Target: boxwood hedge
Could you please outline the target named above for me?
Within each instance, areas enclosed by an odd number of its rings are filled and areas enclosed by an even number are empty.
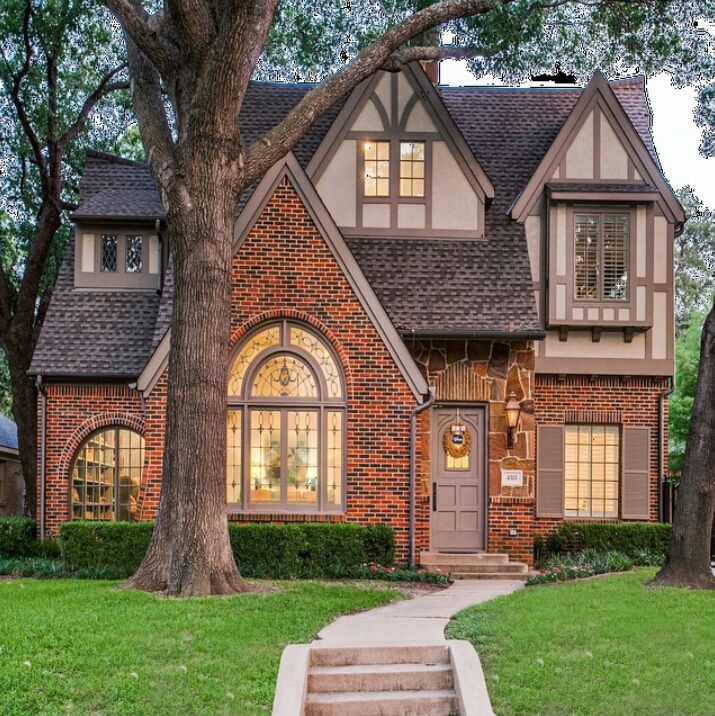
[[[247,577],[269,577],[276,578],[347,577],[356,575],[364,563],[372,562],[390,566],[394,558],[394,533],[382,524],[363,526],[351,523],[307,523],[282,525],[266,524],[229,524],[229,532],[232,546],[241,574]],[[118,578],[132,574],[139,565],[148,546],[154,526],[153,522],[93,522],[74,521],[64,523],[61,528],[62,557],[69,570],[102,569]]]

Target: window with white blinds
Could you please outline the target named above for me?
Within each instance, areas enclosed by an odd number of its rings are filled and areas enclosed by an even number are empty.
[[[574,258],[574,291],[576,300],[592,301],[628,301],[629,227],[629,214],[595,213],[592,214],[576,214],[574,224],[575,247]]]

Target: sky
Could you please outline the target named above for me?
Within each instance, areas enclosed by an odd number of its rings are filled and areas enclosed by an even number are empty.
[[[672,86],[668,75],[664,73],[647,80],[646,86],[653,114],[653,131],[655,144],[666,176],[675,190],[689,184],[706,206],[715,210],[715,158],[706,159],[698,152],[702,131],[694,122],[693,113],[696,102],[696,92],[694,88],[679,89]],[[477,82],[467,69],[465,61],[450,61],[442,61],[440,81],[452,85],[488,84],[494,82],[488,79]]]

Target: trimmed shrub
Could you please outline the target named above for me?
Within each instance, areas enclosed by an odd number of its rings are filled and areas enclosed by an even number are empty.
[[[129,576],[137,569],[148,547],[154,526],[154,522],[106,522],[70,521],[62,524],[60,535],[62,558],[66,565],[68,571],[104,569],[108,570],[112,577],[120,578]]]
[[[232,548],[242,576],[257,578],[269,577],[274,578],[349,577],[357,575],[365,564],[375,555],[380,556],[382,564],[391,564],[394,553],[394,534],[382,525],[366,527],[352,523],[311,523],[278,525],[277,524],[229,524],[229,532]],[[91,522],[74,521],[64,523],[61,528],[62,557],[69,572],[105,570],[107,577],[122,578],[131,575],[138,567],[149,544],[154,522]]]
[[[2,516],[0,520],[0,557],[31,557],[37,555],[36,530],[36,524],[33,519],[16,516]]]
[[[671,534],[671,525],[662,523],[629,522],[619,523],[594,523],[565,523],[555,532],[548,536],[546,544],[548,554],[568,554],[590,549],[600,552],[616,551],[624,554],[641,564],[644,558],[649,565],[665,558]]]

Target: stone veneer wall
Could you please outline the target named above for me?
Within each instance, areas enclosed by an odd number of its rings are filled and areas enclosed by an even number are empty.
[[[532,551],[531,521],[523,518],[524,512],[533,515],[535,480],[535,426],[533,393],[534,387],[534,348],[532,342],[519,340],[510,341],[469,339],[465,340],[408,340],[407,345],[434,391],[436,402],[487,403],[489,412],[488,443],[488,551],[493,552],[506,552],[516,559],[531,560]],[[430,469],[429,411],[424,414],[420,423],[419,465],[421,506],[429,511],[431,474]],[[513,449],[507,449],[507,429],[504,404],[512,391],[521,402],[522,412]],[[501,487],[501,469],[523,469],[525,483],[523,487]],[[418,525],[419,544],[429,544],[429,523]],[[515,528],[519,534],[513,536],[508,533]]]

